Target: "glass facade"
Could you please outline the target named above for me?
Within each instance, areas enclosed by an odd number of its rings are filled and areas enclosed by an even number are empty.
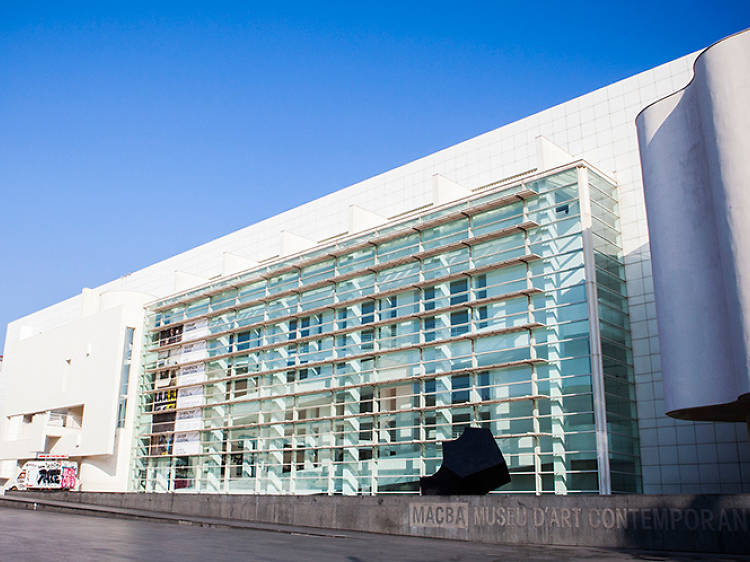
[[[640,452],[636,414],[635,392],[623,253],[620,238],[617,197],[614,186],[593,172],[588,171],[588,190],[590,195],[592,246],[595,268],[596,289],[606,413],[606,427],[610,460],[611,485],[613,491],[641,493]]]
[[[148,308],[143,369],[140,377],[132,489],[138,491],[176,491],[278,494],[328,493],[335,494],[418,493],[418,477],[435,473],[441,462],[441,441],[457,437],[467,425],[490,428],[508,463],[514,480],[497,492],[561,493],[641,491],[627,308],[614,184],[581,165],[512,185],[478,190],[474,195],[440,207],[426,209],[363,234],[337,239],[312,250],[162,301]]]

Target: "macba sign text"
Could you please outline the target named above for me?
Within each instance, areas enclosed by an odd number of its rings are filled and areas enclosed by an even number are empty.
[[[572,529],[632,529],[650,531],[690,531],[747,532],[750,519],[750,508],[724,508],[716,510],[705,508],[635,508],[621,507],[593,508],[577,507],[471,506],[465,502],[411,502],[409,506],[409,526],[417,527],[467,528],[471,525],[482,527],[526,527]]]

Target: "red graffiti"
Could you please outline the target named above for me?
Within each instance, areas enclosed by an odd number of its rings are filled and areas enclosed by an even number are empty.
[[[75,488],[76,484],[76,471],[75,467],[62,467],[61,487],[64,489],[71,489]]]

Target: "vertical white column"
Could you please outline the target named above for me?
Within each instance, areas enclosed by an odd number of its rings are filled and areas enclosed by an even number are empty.
[[[228,440],[229,430],[219,430],[218,433],[222,441],[221,444],[221,451],[219,465],[224,467],[224,472],[221,484],[220,491],[223,493],[229,493],[229,486],[231,471],[231,445]],[[228,419],[225,423],[227,425],[231,425],[231,423]]]
[[[554,490],[556,494],[567,494],[568,489],[566,463],[566,439],[564,425],[564,413],[561,369],[559,366],[549,370],[549,381],[550,421],[552,438]],[[555,325],[554,329],[548,330],[547,339],[547,357],[550,363],[560,363],[562,355],[561,349],[559,320],[558,305],[558,292],[553,290],[546,294],[546,303],[547,307],[546,320],[548,324]]]
[[[541,473],[542,469],[540,435],[541,429],[540,424],[539,401],[535,398],[532,403],[532,428],[534,433],[533,442],[533,454],[535,493],[541,495],[543,486]],[[531,362],[531,390],[533,395],[539,395],[536,363]],[[533,293],[527,293],[527,321],[530,325],[534,321]],[[530,328],[529,335],[530,359],[537,359],[534,331]],[[531,264],[526,260],[525,265],[525,289],[531,289],[533,286],[531,278]],[[528,229],[524,229],[524,254],[528,256],[531,252]],[[528,219],[528,202],[524,199],[522,205],[522,223],[527,223]]]
[[[579,199],[580,203],[585,278],[588,312],[592,384],[596,437],[599,493],[603,495],[611,494],[611,484],[604,384],[598,309],[598,301],[594,255],[592,232],[592,221],[590,197],[588,182],[588,170],[582,166],[577,168],[578,174]]]
[[[357,495],[359,487],[358,482],[359,469],[358,471],[359,457],[358,449],[360,426],[360,419],[357,415],[360,411],[361,391],[360,387],[355,387],[346,390],[346,402],[344,408],[343,433],[342,440],[344,446],[343,453],[342,476],[343,476],[342,493],[345,495]]]

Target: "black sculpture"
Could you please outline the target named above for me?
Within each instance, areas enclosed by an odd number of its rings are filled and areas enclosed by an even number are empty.
[[[507,465],[490,429],[467,427],[458,439],[442,442],[443,454],[443,463],[434,475],[420,478],[421,495],[483,495],[511,481]]]

